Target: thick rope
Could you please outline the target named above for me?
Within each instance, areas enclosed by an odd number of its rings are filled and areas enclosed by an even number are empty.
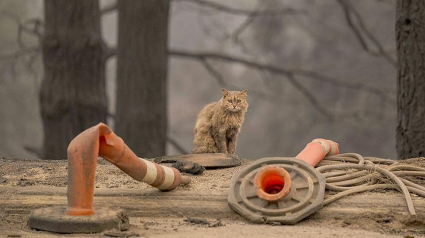
[[[358,154],[352,153],[331,156],[327,157],[316,166],[318,171],[322,173],[326,179],[326,189],[339,192],[325,199],[323,204],[326,205],[345,196],[356,193],[378,189],[396,189],[402,192],[405,199],[409,213],[412,215],[416,214],[410,193],[414,193],[425,198],[425,187],[408,180],[405,176],[418,176],[425,177],[425,169],[420,167],[400,164],[393,160],[374,158],[365,158]]]

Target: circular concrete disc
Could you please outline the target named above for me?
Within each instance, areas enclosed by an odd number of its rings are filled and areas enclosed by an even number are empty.
[[[96,233],[115,228],[121,230],[125,230],[129,229],[129,221],[128,217],[123,210],[111,210],[107,208],[97,208],[94,215],[86,216],[74,216],[66,215],[66,206],[57,207],[52,207],[37,209],[32,211],[29,217],[28,226],[34,229],[42,230],[59,233]]]
[[[315,212],[321,208],[324,200],[325,184],[325,177],[314,168],[302,160],[296,158],[274,157],[263,158],[256,161],[237,173],[232,178],[228,198],[229,206],[236,212],[248,220],[257,223],[266,223],[277,222],[283,224],[294,224]],[[257,195],[257,191],[253,181],[255,176],[260,169],[269,165],[279,166],[284,169],[290,174],[291,182],[290,192],[285,196],[276,201],[268,201],[261,198]]]

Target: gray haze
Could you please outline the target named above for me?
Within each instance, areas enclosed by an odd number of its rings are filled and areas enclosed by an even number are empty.
[[[293,14],[281,14],[255,17],[245,29],[238,34],[241,25],[247,20],[248,16],[231,14],[200,6],[189,1],[172,1],[170,23],[169,46],[171,50],[182,50],[190,52],[207,52],[232,56],[289,70],[308,70],[331,78],[340,84],[327,83],[317,79],[295,74],[295,81],[303,86],[308,93],[302,91],[284,75],[247,67],[241,64],[212,60],[208,61],[224,78],[228,90],[248,89],[249,108],[239,139],[237,153],[242,158],[255,159],[268,156],[295,156],[311,140],[319,137],[333,140],[339,143],[341,152],[353,152],[368,156],[395,158],[396,86],[396,67],[381,55],[374,55],[364,50],[354,31],[348,25],[341,7],[336,0],[304,0],[300,1],[278,0],[263,1],[245,0],[209,1],[244,10],[284,9],[289,7],[296,10]],[[38,88],[43,76],[40,52],[34,51],[22,57],[12,57],[21,49],[17,39],[17,21],[24,22],[33,18],[43,18],[43,2],[39,0],[0,0],[0,133],[0,156],[16,158],[31,158],[35,155],[25,150],[24,146],[37,148],[41,147],[43,137],[38,102]],[[171,55],[169,61],[169,110],[169,135],[189,152],[192,148],[193,128],[197,114],[206,104],[219,99],[223,85],[196,60],[179,58]],[[351,0],[351,5],[360,14],[363,24],[389,56],[395,59],[395,39],[394,35],[395,1]],[[116,45],[117,13],[109,13],[102,18],[104,40],[112,47]],[[110,112],[114,114],[115,68],[116,59],[112,58],[107,65],[107,84]],[[34,35],[24,33],[22,41],[26,47],[36,47],[39,42]],[[378,49],[368,37],[366,42],[374,53]],[[169,145],[167,154],[179,154],[173,146]],[[363,89],[369,87],[383,91],[383,95]],[[100,3],[105,7],[114,1],[106,0]],[[326,108],[326,112],[321,112],[320,107]],[[114,126],[111,119],[107,124]],[[359,21],[353,22],[359,27]],[[326,113],[334,116],[329,118]]]

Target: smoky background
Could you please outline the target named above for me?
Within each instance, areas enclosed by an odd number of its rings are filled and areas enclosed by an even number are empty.
[[[299,1],[279,0],[260,1],[234,0],[230,1],[172,0],[170,4],[168,32],[167,114],[168,124],[167,131],[166,154],[189,153],[192,148],[193,128],[197,114],[206,104],[220,99],[222,86],[230,91],[248,89],[249,108],[238,141],[237,154],[242,158],[255,159],[271,156],[295,156],[309,142],[316,137],[330,139],[339,143],[341,152],[353,152],[368,156],[395,158],[396,98],[396,56],[394,24],[396,1],[386,0],[341,1],[337,0],[303,0]],[[0,5],[0,130],[0,156],[16,158],[37,158],[37,150],[42,147],[43,127],[40,115],[39,92],[44,73],[38,35],[20,30],[22,25],[34,30],[31,20],[43,18],[43,0],[1,0]],[[116,114],[116,57],[110,57],[106,64],[106,92],[108,103],[108,114]],[[110,46],[117,46],[117,11],[110,11],[101,16],[102,38]],[[112,0],[100,0],[100,8],[104,9],[114,4]],[[115,128],[114,116],[108,116],[107,124]]]

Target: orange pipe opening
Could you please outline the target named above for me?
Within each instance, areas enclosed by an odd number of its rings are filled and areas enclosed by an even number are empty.
[[[291,179],[289,174],[286,170],[281,167],[273,165],[269,165],[259,170],[254,178],[254,187],[256,188],[256,192],[257,196],[264,200],[271,201],[276,201],[282,198],[287,195],[290,191],[291,183]]]

